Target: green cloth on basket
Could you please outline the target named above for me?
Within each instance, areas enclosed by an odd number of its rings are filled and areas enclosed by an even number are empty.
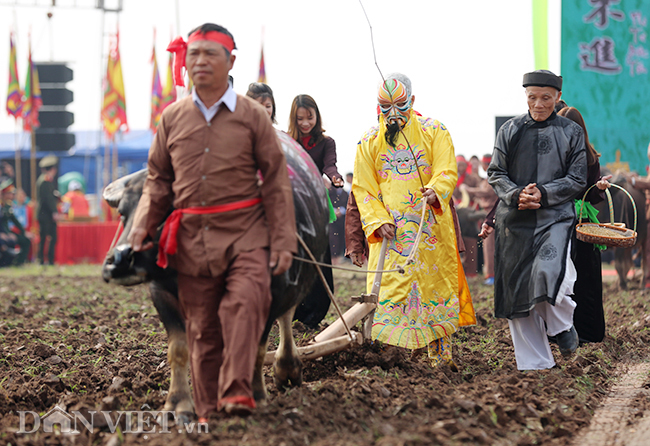
[[[337,217],[332,203],[328,192],[327,195],[328,204],[329,212],[329,223],[332,223],[336,221],[337,219]]]
[[[579,219],[580,217],[581,206],[582,208],[582,219],[587,220],[591,223],[599,224],[600,223],[597,217],[599,212],[590,202],[581,200],[582,199],[576,199],[575,202],[576,214]],[[602,251],[607,249],[607,246],[598,244],[594,244],[598,249]]]

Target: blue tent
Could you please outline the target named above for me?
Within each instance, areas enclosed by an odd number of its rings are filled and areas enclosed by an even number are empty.
[[[103,181],[104,155],[107,142],[105,137],[100,130],[75,132],[76,144],[67,152],[36,152],[37,161],[47,155],[53,154],[60,158],[59,175],[74,171],[82,172],[87,186],[86,194],[94,194],[101,190]],[[133,130],[127,133],[116,135],[116,141],[118,156],[118,176],[122,176],[139,170],[146,166],[148,154],[153,138],[152,130]],[[30,158],[30,139],[28,133],[20,133],[17,142],[16,135],[12,134],[0,134],[0,160],[13,161],[15,157],[15,147],[18,146],[23,163]],[[112,166],[109,162],[109,172]]]

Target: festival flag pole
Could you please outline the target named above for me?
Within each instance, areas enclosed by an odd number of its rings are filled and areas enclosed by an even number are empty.
[[[37,194],[36,185],[36,147],[35,132],[32,128],[31,133],[30,166],[30,182],[32,201],[36,203],[38,198]]]
[[[113,137],[112,146],[112,181],[114,181],[118,179],[118,149],[115,136]]]
[[[19,125],[16,119],[14,136],[15,156],[15,170],[16,186],[18,189],[22,189],[22,177],[21,158],[19,142]]]
[[[165,108],[176,101],[177,97],[177,90],[174,84],[173,75],[173,54],[169,52],[169,56],[166,76],[165,79],[165,85],[163,86],[161,98],[160,112],[161,116]]]
[[[259,83],[267,83],[264,54],[264,27],[262,27],[262,38],[261,51],[259,67],[258,80]]]
[[[103,180],[103,188],[105,188],[109,183],[110,178],[109,174],[110,156],[111,140],[107,138],[104,147],[104,153],[103,172],[102,176]]]
[[[155,133],[162,114],[162,112],[166,104],[164,104],[163,89],[158,69],[155,47],[156,31],[154,27],[154,42],[151,61],[153,65],[152,85],[151,102],[151,106],[150,129]]]
[[[109,168],[113,163],[113,177],[117,176],[117,165],[118,157],[115,136],[118,131],[128,132],[128,126],[126,114],[125,93],[119,49],[119,28],[116,34],[115,44],[111,48],[109,52],[106,74],[104,86],[104,95],[101,115],[103,123],[103,127],[107,137],[107,143],[105,147],[104,162],[104,188],[108,185],[110,179]],[[111,156],[111,149],[114,154]]]
[[[9,78],[7,96],[6,110],[8,114],[13,116],[15,120],[14,145],[15,149],[15,162],[16,186],[22,189],[22,178],[19,143],[20,139],[20,133],[18,119],[22,116],[23,98],[23,92],[21,91],[17,67],[17,60],[16,49],[13,30],[10,34],[10,50],[9,73]]]
[[[32,200],[37,201],[36,180],[36,145],[35,130],[39,125],[38,112],[42,104],[38,73],[32,62],[31,39],[31,34],[29,40],[29,50],[27,76],[25,84],[25,97],[22,114],[24,131],[31,133],[30,168],[31,192]]]

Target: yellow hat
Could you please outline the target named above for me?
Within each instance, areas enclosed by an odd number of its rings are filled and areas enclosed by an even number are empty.
[[[39,163],[39,167],[44,168],[48,168],[56,166],[58,162],[58,157],[57,157],[53,155],[48,155],[41,159]]]

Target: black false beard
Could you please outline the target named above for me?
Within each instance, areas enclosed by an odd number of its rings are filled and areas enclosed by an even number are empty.
[[[386,141],[391,147],[395,147],[396,142],[400,129],[399,122],[394,122],[386,124],[386,130],[385,137]]]

